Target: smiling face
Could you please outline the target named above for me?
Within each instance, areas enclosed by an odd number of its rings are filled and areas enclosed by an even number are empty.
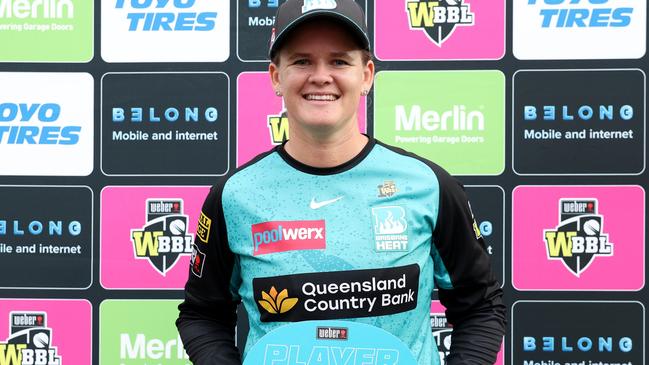
[[[271,63],[269,70],[274,88],[283,94],[292,135],[296,133],[307,133],[311,135],[333,135],[341,131],[357,131],[357,110],[363,90],[369,90],[372,84],[374,72],[374,63],[363,59],[363,53],[345,27],[335,22],[322,19],[310,21],[294,30],[278,53],[278,64]]]

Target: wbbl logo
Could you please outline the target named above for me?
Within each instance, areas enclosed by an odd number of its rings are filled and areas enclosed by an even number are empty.
[[[9,337],[5,343],[0,343],[0,364],[17,365],[62,365],[61,357],[57,355],[57,347],[52,346],[52,329],[46,326],[46,312],[10,312],[9,317],[10,322],[9,325],[10,333]]]
[[[278,115],[268,115],[267,119],[271,145],[280,145],[285,141],[289,139],[289,124],[287,114],[285,109],[283,108],[282,112]]]
[[[603,233],[603,216],[597,214],[598,201],[594,199],[577,200],[573,199],[560,199],[559,204],[560,221],[555,229],[544,230],[544,239],[546,244],[548,259],[553,260],[561,260],[570,271],[578,277],[586,270],[596,256],[613,256],[613,243],[609,242],[607,234]]]
[[[474,26],[474,15],[470,10],[470,6],[463,4],[463,0],[422,0],[420,1],[410,1],[406,2],[406,9],[409,19],[410,29],[416,30],[417,29],[423,30],[434,43],[439,46],[451,36],[457,26]]]
[[[158,272],[164,276],[176,263],[181,255],[191,255],[194,241],[193,236],[187,232],[189,220],[188,216],[183,214],[183,199],[148,199],[146,202],[147,212],[145,225],[140,229],[131,229],[131,240],[134,246],[134,251],[136,258],[147,259]]]
[[[444,365],[446,362],[446,358],[450,353],[452,337],[452,327],[448,322],[444,314],[436,313],[431,313],[430,315],[432,335],[438,350],[440,361],[440,365]]]

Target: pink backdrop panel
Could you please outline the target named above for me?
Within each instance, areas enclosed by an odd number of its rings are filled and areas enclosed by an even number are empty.
[[[57,356],[60,356],[62,364],[89,364],[93,361],[91,357],[92,345],[92,307],[90,302],[86,300],[58,300],[40,299],[36,300],[20,299],[0,299],[0,343],[6,343],[10,330],[10,312],[34,312],[45,313],[45,327],[51,328],[50,346],[56,347]]]
[[[641,289],[644,285],[644,247],[645,217],[644,190],[639,186],[518,186],[513,193],[512,278],[514,287],[520,290],[625,290],[629,291]],[[544,238],[544,230],[554,230],[559,223],[559,199],[597,199],[597,214],[603,218],[601,234],[608,234],[608,240],[613,246],[613,254],[609,256],[595,256],[588,267],[577,276],[565,266],[561,260],[549,259]]]
[[[474,14],[474,25],[456,25],[452,33],[439,46],[433,42],[421,28],[410,29],[407,1],[401,0],[375,1],[375,55],[382,60],[454,60],[499,59],[504,56],[505,48],[505,0],[480,1],[474,0],[466,0],[461,3],[470,6],[470,12]]]
[[[189,234],[195,235],[198,220],[203,202],[209,191],[209,187],[189,186],[171,186],[167,187],[153,186],[106,186],[101,193],[101,249],[100,280],[103,287],[111,289],[183,289],[188,276],[190,255],[182,254],[172,268],[163,275],[155,269],[148,259],[136,258],[134,251],[134,245],[130,238],[132,229],[140,229],[146,224],[146,199],[182,199],[184,204],[182,213],[189,216]]]

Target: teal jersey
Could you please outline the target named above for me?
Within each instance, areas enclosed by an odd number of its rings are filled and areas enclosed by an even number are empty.
[[[360,322],[380,328],[399,338],[411,351],[418,365],[440,364],[439,356],[431,334],[430,315],[431,297],[435,288],[440,290],[440,299],[448,308],[447,316],[450,322],[471,327],[476,319],[470,316],[476,309],[493,311],[487,324],[487,341],[492,345],[486,356],[496,356],[504,328],[504,313],[499,285],[489,269],[489,260],[462,187],[440,167],[419,157],[370,139],[363,151],[348,163],[332,168],[313,168],[294,160],[280,147],[260,156],[226,177],[213,188],[205,203],[199,224],[185,302],[181,307],[181,335],[183,311],[203,312],[205,308],[230,308],[241,300],[248,314],[250,329],[244,354],[267,333],[290,322],[313,320],[344,320]],[[193,339],[195,329],[188,325],[184,338]],[[484,335],[471,333],[467,338]]]

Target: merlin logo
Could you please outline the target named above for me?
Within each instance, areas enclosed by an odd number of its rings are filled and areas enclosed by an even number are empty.
[[[264,290],[261,293],[262,299],[258,300],[258,302],[268,313],[273,314],[281,314],[285,313],[289,311],[297,304],[298,300],[297,298],[289,298],[287,288],[278,293],[273,285],[267,294]]]
[[[375,246],[376,251],[408,251],[408,242],[406,213],[403,207],[397,206],[385,206],[383,207],[376,207],[372,208],[372,213],[374,220]]]
[[[448,322],[444,314],[440,313],[431,313],[430,317],[432,334],[438,350],[440,361],[440,365],[444,365],[446,362],[446,358],[450,353],[452,337],[452,326]]]
[[[32,18],[61,19],[65,18],[70,19],[74,17],[74,5],[71,0],[49,0],[33,1],[30,7],[29,1],[22,1],[18,0],[14,1],[10,0],[0,0],[0,18],[10,18],[14,17],[18,19]]]
[[[52,329],[46,326],[46,312],[12,312],[9,314],[10,320],[10,333],[9,337],[5,343],[0,343],[0,364],[17,365],[62,365],[61,357],[57,355],[57,347],[52,346]]]
[[[382,185],[378,185],[379,193],[378,197],[381,198],[386,197],[390,197],[397,193],[398,191],[395,182],[391,180],[386,180]]]
[[[131,240],[134,246],[134,252],[137,259],[148,259],[152,266],[163,276],[175,265],[180,255],[192,255],[193,236],[187,233],[189,219],[187,215],[182,214],[183,208],[183,200],[179,199],[169,200],[160,200],[148,199],[146,203],[147,209],[146,224],[140,229],[131,229]]]
[[[289,139],[289,124],[285,108],[279,115],[268,115],[268,127],[270,135],[270,140],[273,145],[279,145]]]
[[[436,45],[441,46],[452,34],[457,26],[474,26],[474,15],[470,10],[470,6],[462,3],[463,0],[420,0],[406,2],[406,8],[409,18],[410,29],[414,30],[419,29],[423,30],[427,35]]]
[[[608,234],[603,234],[603,216],[597,214],[597,199],[584,200],[568,199],[561,199],[559,203],[560,219],[559,225],[553,230],[544,230],[544,236],[549,260],[561,260],[572,273],[578,277],[592,262],[595,256],[613,256],[613,243],[608,241]]]

